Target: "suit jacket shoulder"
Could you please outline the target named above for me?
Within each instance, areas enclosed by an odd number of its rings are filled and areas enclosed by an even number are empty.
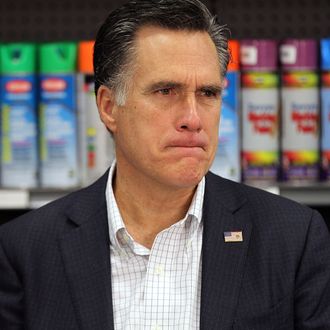
[[[113,329],[111,310],[112,310],[110,271],[110,254],[107,215],[105,197],[105,191],[108,173],[91,186],[68,195],[58,200],[0,226],[0,329]]]
[[[330,235],[323,219],[316,211],[285,198],[242,184],[233,182],[208,173],[206,180],[204,207],[203,267],[202,271],[204,279],[202,283],[202,317],[209,315],[205,321],[208,328],[216,328],[222,324],[231,327],[235,318],[236,329],[320,329],[330,329]],[[225,242],[224,232],[242,232],[242,240],[238,242]],[[225,302],[226,314],[212,314],[207,311],[214,310],[214,305],[224,309],[219,297]],[[207,323],[213,318],[212,323]]]
[[[207,176],[206,196],[212,196],[213,202],[217,198],[217,202],[230,211],[237,212],[242,206],[252,216],[252,220],[254,225],[263,227],[264,226],[269,229],[274,226],[274,228],[290,228],[293,226],[297,231],[301,226],[302,230],[307,230],[313,215],[318,212],[307,206],[281,196],[270,193],[261,189],[228,180],[220,177],[209,172]]]
[[[27,237],[32,236],[38,237],[38,239],[49,239],[49,236],[55,237],[66,231],[68,227],[75,226],[75,224],[81,224],[89,219],[92,215],[105,207],[105,192],[108,175],[108,170],[104,175],[93,184],[87,187],[71,193],[44,206],[26,213],[19,217],[8,222],[0,227],[0,238],[3,234],[4,239],[12,234],[16,236],[15,244],[22,240],[24,241]]]

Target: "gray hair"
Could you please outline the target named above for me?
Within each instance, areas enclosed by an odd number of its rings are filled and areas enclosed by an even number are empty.
[[[135,37],[138,30],[144,26],[154,26],[174,30],[199,31],[207,32],[214,43],[217,51],[220,68],[220,74],[222,77],[226,74],[227,66],[229,60],[228,41],[228,29],[223,25],[219,24],[216,16],[212,16],[206,6],[198,0],[132,0],[112,12],[111,12],[97,33],[94,49],[94,56],[95,90],[96,95],[100,85],[105,85],[114,91],[117,105],[124,105],[130,84],[129,83],[134,72],[134,58],[136,53],[135,42]]]

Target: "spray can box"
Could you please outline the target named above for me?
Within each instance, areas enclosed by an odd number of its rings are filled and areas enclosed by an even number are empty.
[[[93,51],[94,41],[81,41],[78,46],[78,73],[77,78],[78,100],[78,114],[80,131],[79,134],[81,167],[81,181],[83,185],[87,185],[91,183],[101,176],[111,164],[115,157],[114,152],[114,143],[110,134],[100,119],[96,104],[96,100],[94,90],[93,59]]]
[[[306,40],[291,39],[283,41],[280,47],[280,59],[282,66],[282,156],[281,164],[282,168],[282,179],[294,184],[307,183],[311,183],[317,181],[319,176],[319,93],[318,87],[319,81],[319,77],[316,71],[317,65],[317,44],[315,40]]]
[[[76,94],[76,79],[75,72],[77,47],[75,43],[64,42],[66,43],[48,43],[40,45],[39,51],[40,57],[40,105],[39,109],[40,123],[40,156],[41,160],[40,175],[40,182],[42,187],[46,187],[67,188],[79,185],[78,151],[77,142],[77,132],[78,128],[77,117]]]
[[[330,181],[330,38],[326,39],[321,39],[320,45],[321,53],[321,65],[322,73],[321,80],[322,78],[321,91],[321,179],[326,181]]]
[[[36,64],[36,47],[34,44],[22,43],[14,43],[2,45],[0,54],[1,58],[0,72],[2,76],[1,83],[1,139],[2,143],[1,154],[1,183],[3,187],[24,188],[33,188],[37,187],[38,156],[37,153],[37,116],[36,109],[37,105],[36,94],[36,78],[35,74]]]
[[[239,42],[235,40],[229,40],[229,49],[231,53],[231,59],[228,65],[227,75],[224,79],[224,88],[222,96],[221,117],[220,123],[218,147],[214,161],[211,167],[211,171],[225,178],[238,182],[241,176],[240,171],[240,137],[239,114],[240,73],[239,70]]]
[[[241,44],[242,98],[242,180],[247,183],[259,186],[263,186],[276,183],[278,179],[280,158],[279,155],[279,77],[277,73],[277,45],[275,41],[266,39],[262,40],[242,40]]]

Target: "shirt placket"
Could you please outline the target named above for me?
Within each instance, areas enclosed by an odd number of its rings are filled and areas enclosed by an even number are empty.
[[[181,314],[184,303],[179,295],[173,291],[173,281],[179,281],[184,279],[178,278],[178,274],[182,275],[186,268],[185,263],[187,257],[185,254],[186,238],[184,230],[184,224],[178,226],[174,226],[165,231],[160,233],[156,238],[149,259],[147,270],[145,285],[145,308],[144,312],[145,318],[145,329],[169,329],[174,326],[177,319],[176,314]]]

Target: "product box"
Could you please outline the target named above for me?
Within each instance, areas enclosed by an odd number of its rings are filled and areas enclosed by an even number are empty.
[[[78,128],[76,94],[76,60],[77,48],[75,43],[48,43],[40,45],[40,105],[39,109],[40,125],[40,156],[41,160],[40,177],[41,187],[47,187],[65,188],[77,186],[79,182],[78,151]]]
[[[34,188],[38,186],[37,175],[38,170],[37,139],[37,102],[36,98],[37,92],[36,77],[35,73],[36,69],[36,45],[27,43],[12,43],[2,45],[0,53],[1,58],[0,62],[1,82],[0,86],[1,104],[1,184],[3,187],[22,188]]]
[[[240,170],[240,127],[239,114],[240,84],[239,61],[239,43],[234,40],[230,40],[229,45],[232,57],[228,67],[228,71],[225,80],[225,84],[222,96],[222,100],[221,115],[219,133],[219,140],[217,152],[211,168],[211,171],[225,178],[239,182],[241,177]]]

